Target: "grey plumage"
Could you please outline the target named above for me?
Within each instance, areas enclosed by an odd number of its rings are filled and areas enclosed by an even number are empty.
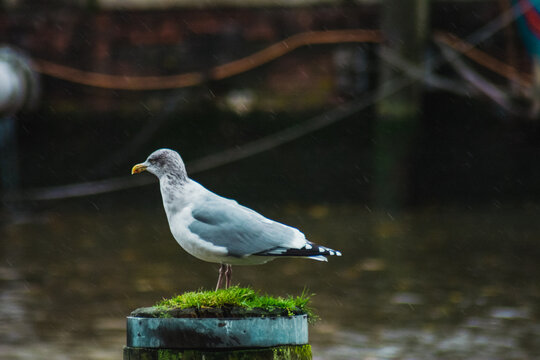
[[[294,235],[292,228],[276,222],[270,222],[257,213],[250,211],[234,202],[221,198],[213,197],[203,202],[197,209],[192,209],[192,214],[195,220],[189,225],[189,229],[203,239],[215,245],[227,247],[228,255],[236,257],[242,257],[255,254],[287,244]]]

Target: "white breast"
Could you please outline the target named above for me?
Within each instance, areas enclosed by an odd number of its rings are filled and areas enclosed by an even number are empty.
[[[222,263],[227,257],[227,249],[221,246],[217,246],[209,242],[203,240],[197,235],[193,233],[189,230],[189,226],[193,220],[191,206],[187,206],[170,218],[169,223],[171,231],[175,239],[182,248],[191,255],[208,262]]]

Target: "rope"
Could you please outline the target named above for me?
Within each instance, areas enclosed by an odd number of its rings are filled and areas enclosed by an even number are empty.
[[[205,157],[187,164],[191,174],[195,173],[240,160],[294,140],[311,132],[322,128],[347,117],[406,87],[416,81],[411,77],[403,76],[391,80],[381,90],[359,102],[346,104],[291,128],[286,129],[236,148],[229,149],[219,153]],[[146,185],[155,182],[154,177],[134,177],[126,176],[102,180],[61,186],[27,190],[18,194],[4,194],[3,201],[15,201],[28,200],[32,201],[61,199],[94,195]],[[526,10],[516,5],[471,34],[468,38],[468,42],[462,42],[467,45],[462,48],[464,54],[480,42],[485,40],[504,27]],[[437,68],[447,62],[453,61],[458,57],[453,57],[449,59],[437,59],[433,68]],[[298,45],[293,41],[292,45]],[[260,52],[273,48],[271,47]]]
[[[445,58],[451,58],[454,60],[450,64],[458,74],[476,89],[493,101],[508,112],[511,113],[518,113],[510,100],[509,96],[496,86],[492,84],[479,74],[463,62],[462,57],[456,58],[455,53],[453,49],[439,44],[442,53]]]
[[[403,88],[410,83],[410,79],[403,79],[384,92],[378,93],[358,102],[345,104],[330,111],[315,117],[302,123],[248,143],[239,147],[235,147],[185,163],[189,173],[193,174],[228,164],[258,154],[294,140],[345,118],[363,109],[384,97]],[[89,196],[147,185],[156,181],[152,176],[125,176],[102,180],[59,186],[26,190],[16,194],[9,193],[5,194],[3,200],[8,201],[32,201],[53,200]]]
[[[111,89],[126,90],[155,90],[190,87],[202,84],[206,80],[221,80],[253,69],[278,58],[302,46],[318,44],[330,44],[352,42],[368,42],[375,43],[383,41],[379,31],[374,30],[354,29],[348,30],[315,31],[296,34],[246,57],[212,68],[208,73],[196,72],[175,75],[159,76],[134,76],[105,74],[85,71],[39,59],[33,59],[32,64],[33,69],[40,73],[67,81],[89,86]],[[435,41],[451,47],[479,64],[527,89],[531,87],[533,82],[531,74],[523,74],[513,67],[476,48],[469,43],[448,32],[436,32],[434,36]],[[502,16],[506,26],[510,15],[513,11],[512,9]]]
[[[139,129],[138,132],[131,137],[128,142],[124,143],[122,147],[102,160],[95,166],[91,169],[90,173],[97,175],[102,175],[108,172],[115,166],[119,164],[131,154],[135,153],[141,146],[149,141],[161,128],[167,121],[171,119],[171,115],[174,111],[178,111],[185,102],[179,101],[185,98],[185,90],[180,90],[176,91],[165,100],[160,112],[157,115],[149,114],[149,118],[146,124]]]
[[[194,72],[176,75],[158,76],[136,76],[116,75],[88,72],[40,59],[33,59],[33,69],[40,73],[67,81],[100,88],[124,90],[157,90],[188,87],[201,84],[207,80],[221,80],[258,67],[302,46],[317,44],[330,44],[352,42],[381,42],[381,36],[379,31],[371,30],[331,30],[327,31],[316,31],[301,33],[294,35],[246,57],[212,68],[208,73]]]
[[[515,82],[525,89],[531,89],[533,81],[531,74],[523,74],[513,67],[476,48],[467,42],[450,33],[444,32],[438,32],[433,36],[436,42],[441,43],[450,47],[471,59],[472,60],[488,69],[510,80]]]

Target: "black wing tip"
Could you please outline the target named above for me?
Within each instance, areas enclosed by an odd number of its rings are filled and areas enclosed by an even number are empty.
[[[308,243],[303,247],[298,249],[296,248],[281,248],[283,247],[274,248],[254,255],[269,256],[278,256],[301,257],[315,257],[338,256],[342,256],[342,252],[335,250],[322,246],[312,243]]]
[[[317,253],[313,255],[332,256],[342,256],[342,252],[326,247],[309,242],[301,249],[310,250]]]

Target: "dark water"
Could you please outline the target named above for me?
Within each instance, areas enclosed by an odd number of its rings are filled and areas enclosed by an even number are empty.
[[[271,217],[299,227],[314,241],[342,250],[344,256],[326,263],[288,259],[252,267],[234,267],[233,281],[276,295],[299,294],[306,287],[315,294],[313,304],[322,319],[309,330],[315,359],[540,359],[540,206],[501,207],[500,205],[456,208],[424,208],[399,214],[374,214],[363,206],[284,205],[270,206],[247,204]],[[162,208],[140,202],[135,206],[121,205],[103,208],[98,204],[51,209],[3,227],[1,233],[0,280],[0,359],[120,359],[125,339],[125,316],[134,308],[151,305],[161,298],[188,290],[214,287],[218,265],[204,263],[185,254],[170,235]]]

